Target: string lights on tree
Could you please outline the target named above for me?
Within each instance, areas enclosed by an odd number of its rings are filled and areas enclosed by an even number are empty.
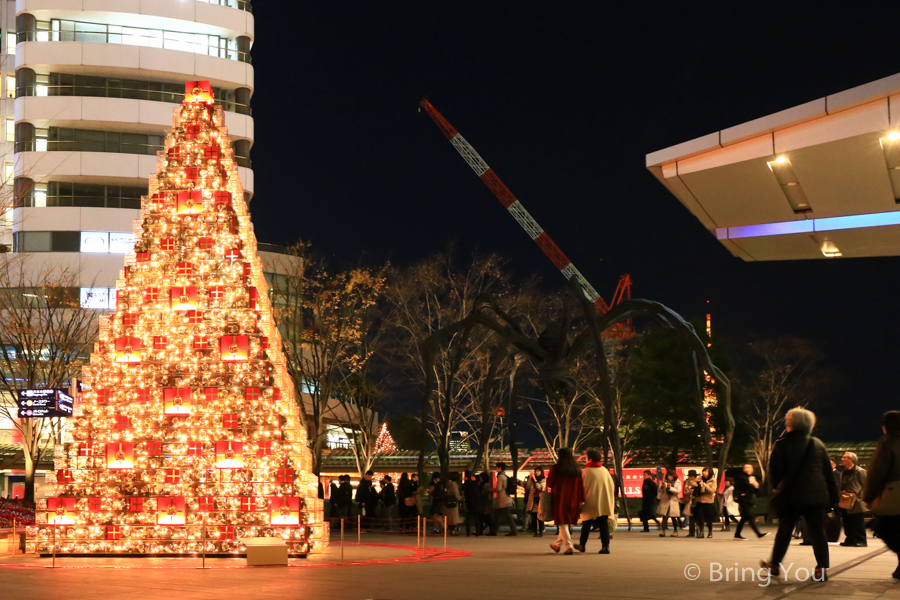
[[[242,553],[244,537],[282,537],[293,556],[324,549],[328,535],[306,438],[294,398],[249,215],[221,107],[216,107],[209,82],[188,82],[183,105],[176,109],[173,124],[135,226],[136,244],[117,283],[115,314],[101,318],[99,340],[82,375],[87,387],[65,442],[55,447],[55,471],[47,475],[47,499],[38,501],[36,525],[28,529],[28,551],[49,554],[55,541],[57,554],[137,554],[166,555]]]
[[[375,448],[374,453],[375,455],[392,452],[397,449],[396,445],[387,427],[387,423],[385,421],[381,427],[375,443]]]

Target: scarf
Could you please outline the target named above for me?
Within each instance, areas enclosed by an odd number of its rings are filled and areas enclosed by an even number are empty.
[[[603,466],[601,462],[597,461],[598,462],[592,461],[588,461],[586,465],[586,468],[599,468]]]

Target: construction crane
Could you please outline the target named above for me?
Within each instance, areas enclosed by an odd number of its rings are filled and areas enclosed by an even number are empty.
[[[574,279],[599,313],[604,313],[622,301],[631,298],[631,278],[627,274],[621,276],[611,302],[607,303],[529,213],[509,189],[468,142],[463,137],[425,97],[419,103],[420,108],[425,110],[443,132],[453,146],[484,183],[567,279]],[[629,336],[630,325],[618,330],[619,336]]]

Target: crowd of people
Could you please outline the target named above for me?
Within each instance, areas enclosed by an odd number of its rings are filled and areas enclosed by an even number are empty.
[[[18,527],[29,525],[35,524],[35,505],[20,499],[6,499],[0,498],[0,528],[12,528],[14,524]]]
[[[445,522],[448,535],[459,535],[463,523],[466,536],[497,536],[502,524],[508,527],[507,537],[519,534],[513,514],[518,486],[524,487],[522,531],[542,538],[548,520],[557,527],[557,539],[550,546],[555,553],[585,552],[592,531],[600,531],[601,554],[609,554],[611,523],[617,516],[616,495],[618,481],[602,464],[604,454],[596,448],[588,449],[585,468],[580,467],[571,448],[560,448],[555,465],[546,472],[536,467],[522,482],[506,475],[506,464],[498,463],[494,473],[452,473],[446,480],[436,472],[421,486],[417,474],[402,474],[396,488],[390,476],[383,478],[377,491],[370,470],[353,493],[347,474],[331,484],[331,518],[349,518],[355,501],[365,527],[394,529],[395,506],[400,530],[416,529],[416,516],[425,516],[432,525],[432,533],[440,533]],[[768,510],[779,519],[771,556],[760,565],[776,577],[792,539],[802,535],[804,545],[812,546],[816,561],[813,580],[826,581],[829,564],[828,542],[837,542],[843,529],[842,546],[863,547],[867,545],[865,515],[874,514],[873,531],[900,558],[900,411],[890,411],[883,416],[883,432],[867,471],[853,452],[843,453],[840,470],[830,458],[824,444],[812,435],[816,416],[804,408],[790,410],[785,418],[786,431],[775,445],[769,468],[770,488]],[[755,515],[760,484],[750,463],[730,477],[725,477],[721,494],[714,469],[690,470],[682,480],[675,469],[643,471],[640,518],[645,532],[655,523],[662,538],[680,536],[711,539],[716,524],[725,533],[735,524],[733,540],[744,541],[747,529],[759,539],[769,534],[759,530]],[[571,527],[581,523],[579,543],[573,543]],[[900,579],[900,562],[892,577]]]

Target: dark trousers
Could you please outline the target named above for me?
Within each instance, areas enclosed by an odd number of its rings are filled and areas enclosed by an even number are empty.
[[[696,506],[697,510],[697,531],[698,535],[702,536],[702,531],[705,525],[709,533],[712,533],[713,522],[716,520],[716,505],[713,503],[702,503],[698,502]]]
[[[659,526],[659,521],[656,517],[656,508],[655,503],[651,502],[649,503],[643,503],[640,515],[641,523],[642,521],[644,531],[649,531],[649,522],[652,520]]]
[[[544,521],[539,518],[539,514],[537,511],[529,512],[533,525],[533,529],[529,525],[529,531],[533,531],[536,533],[543,533],[545,526]]]
[[[879,538],[900,558],[900,515],[894,516],[880,516],[876,518],[875,527],[875,531]]]
[[[466,536],[471,535],[471,523],[474,523],[475,527],[475,533],[478,537],[483,534],[483,527],[482,516],[480,513],[471,511],[466,512],[465,523]]]
[[[739,506],[740,521],[735,532],[735,537],[741,537],[741,533],[745,524],[747,524],[759,538],[762,535],[757,527],[754,515],[752,513],[752,505],[744,503],[740,503]]]
[[[478,515],[480,516],[482,531],[483,533],[490,532],[496,535],[496,529],[494,525],[494,521],[492,517],[492,513],[490,511]]]
[[[580,534],[580,544],[582,548],[586,548],[587,541],[592,529],[599,530],[601,538],[601,543],[603,548],[608,548],[610,544],[610,534],[608,521],[609,515],[598,517],[594,519],[583,522]]]
[[[867,545],[867,539],[865,529],[864,517],[862,513],[848,513],[845,509],[840,509],[845,536],[844,544]]]
[[[800,507],[787,507],[778,512],[779,522],[772,553],[771,563],[776,567],[781,564],[790,544],[795,526],[801,517],[805,520],[809,534],[808,540],[812,545],[817,564],[815,568],[829,568],[829,552],[825,530],[825,505],[810,505]]]
[[[494,517],[491,530],[491,533],[496,534],[500,524],[501,519],[509,525],[511,535],[516,536],[517,534],[517,530],[511,511],[511,507],[506,507],[502,508],[494,508]]]

